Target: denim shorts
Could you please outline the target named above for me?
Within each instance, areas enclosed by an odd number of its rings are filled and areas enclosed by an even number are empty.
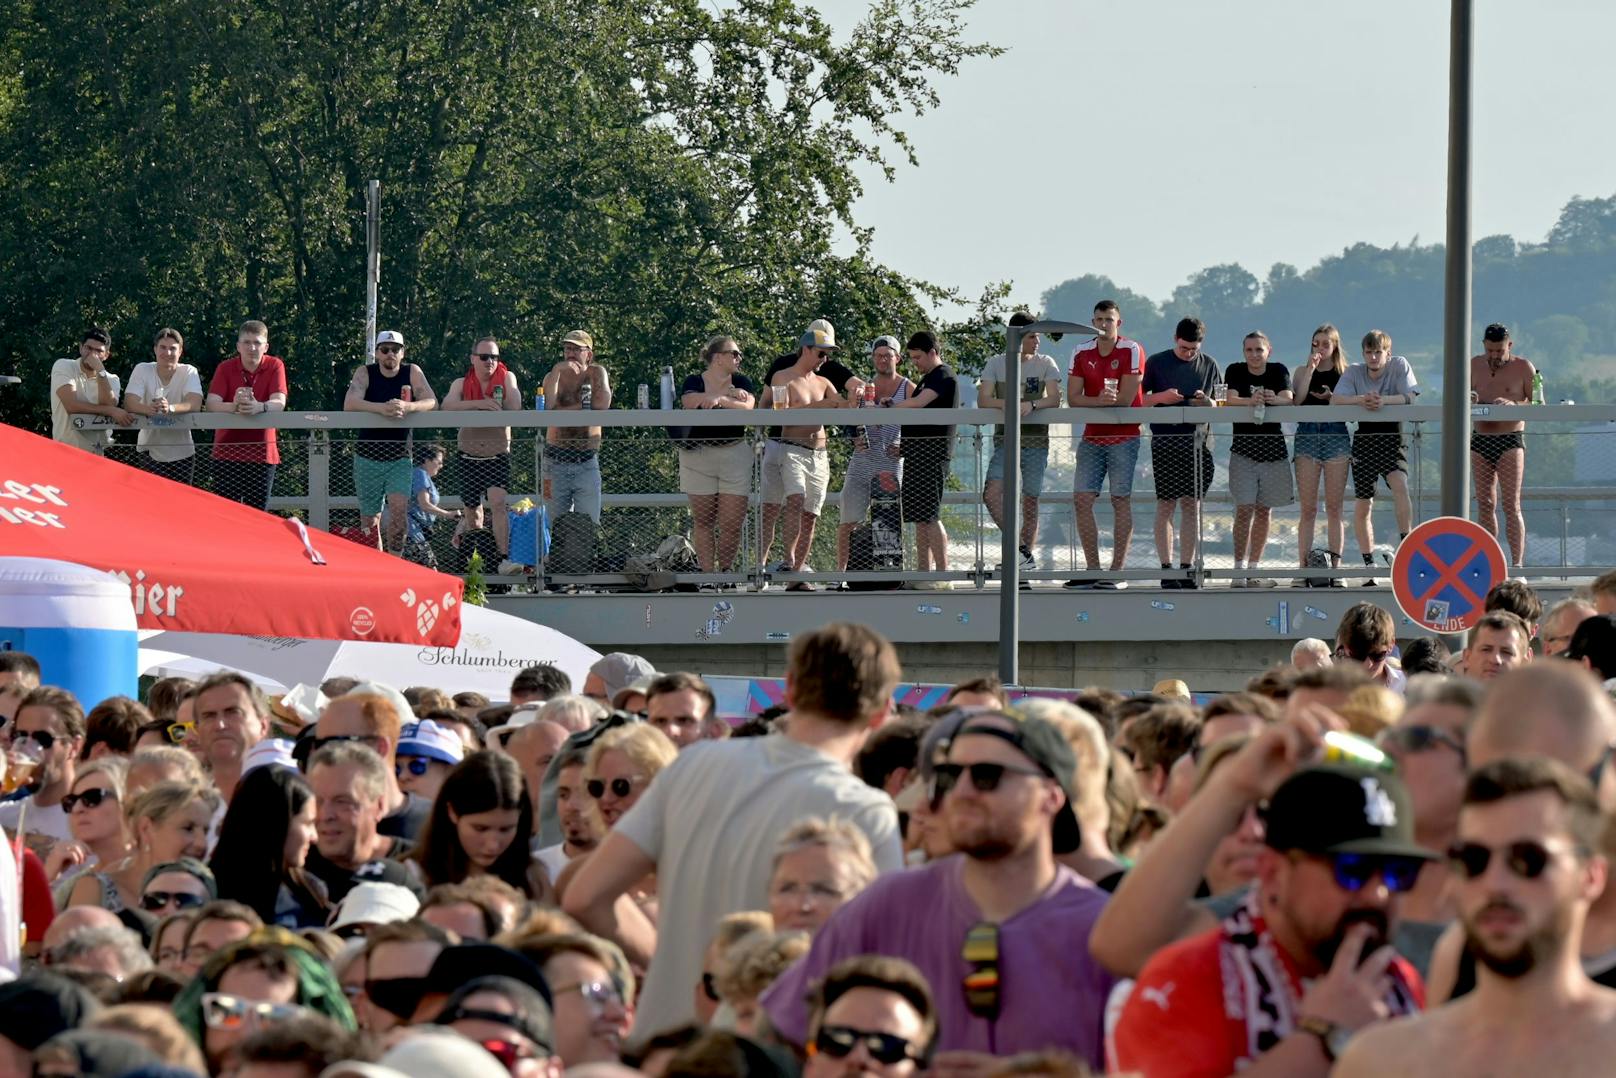
[[[1098,444],[1086,440],[1080,441],[1077,449],[1073,491],[1080,493],[1099,493],[1106,474],[1110,476],[1110,494],[1113,498],[1131,496],[1134,475],[1140,450],[1141,439],[1135,436],[1114,444]]]
[[[1351,450],[1351,438],[1344,423],[1304,422],[1298,424],[1295,437],[1294,456],[1311,458],[1320,461],[1327,461],[1349,457]]]
[[[1044,488],[1048,449],[1047,444],[1036,446],[1021,445],[1020,450],[1022,495],[1026,497],[1035,497],[1041,495]],[[995,445],[986,473],[985,482],[1002,482],[1004,477],[1004,455],[1002,443]]]

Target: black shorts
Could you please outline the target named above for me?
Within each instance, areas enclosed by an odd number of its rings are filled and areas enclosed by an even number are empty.
[[[1186,498],[1204,498],[1212,483],[1214,466],[1211,448],[1203,443],[1200,448],[1198,471],[1194,444],[1195,434],[1177,435],[1152,436],[1150,444],[1152,468],[1157,499],[1165,501]]]
[[[469,507],[485,503],[487,490],[495,487],[508,490],[511,471],[511,458],[508,452],[490,458],[472,457],[462,454],[458,460],[458,487],[463,504]]]
[[[905,523],[925,523],[938,521],[949,464],[947,459],[928,454],[923,456],[905,457],[901,491],[902,514]]]
[[[1472,432],[1470,443],[1471,451],[1481,456],[1496,468],[1503,456],[1510,451],[1524,448],[1523,432],[1511,432],[1499,434],[1491,434]]]
[[[1351,467],[1355,498],[1368,501],[1374,497],[1378,480],[1394,472],[1407,473],[1408,467],[1401,433],[1358,433],[1353,436],[1351,452]]]

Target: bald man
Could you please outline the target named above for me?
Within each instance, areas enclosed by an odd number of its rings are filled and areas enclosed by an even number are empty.
[[[1473,768],[1505,756],[1544,755],[1558,760],[1590,778],[1606,812],[1616,810],[1616,766],[1611,766],[1616,746],[1616,705],[1586,669],[1567,662],[1539,662],[1509,670],[1493,681],[1467,737],[1468,763]]]
[[[80,930],[95,927],[125,927],[117,915],[101,907],[80,905],[72,907],[60,913],[53,919],[42,940],[42,953],[48,955],[55,947]]]

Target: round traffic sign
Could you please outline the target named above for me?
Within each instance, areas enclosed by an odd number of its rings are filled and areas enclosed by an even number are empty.
[[[1405,615],[1429,631],[1446,634],[1463,632],[1472,628],[1484,613],[1484,598],[1490,589],[1507,577],[1507,563],[1498,539],[1478,524],[1459,517],[1438,517],[1418,525],[1399,545],[1392,564],[1393,595]]]

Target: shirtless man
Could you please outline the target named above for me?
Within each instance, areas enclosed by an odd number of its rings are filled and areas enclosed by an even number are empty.
[[[1438,1074],[1493,1075],[1540,1074],[1562,1076],[1607,1074],[1616,1047],[1616,992],[1591,981],[1578,958],[1587,909],[1605,888],[1607,861],[1595,852],[1603,819],[1588,782],[1564,765],[1542,757],[1508,757],[1480,767],[1469,778],[1452,859],[1466,946],[1477,958],[1477,988],[1455,1002],[1417,1017],[1370,1029],[1353,1038],[1334,1072],[1337,1077]]]
[[[762,490],[765,564],[777,524],[780,528],[783,557],[777,569],[796,573],[804,570],[829,482],[829,464],[824,427],[801,425],[780,427],[768,440],[763,460]],[[842,406],[842,395],[818,369],[838,349],[833,326],[821,320],[800,337],[798,355],[793,365],[774,371],[763,391],[761,407],[774,409],[833,408]],[[815,591],[815,586],[805,580],[788,584],[787,591]]]
[[[602,428],[554,427],[547,429],[543,494],[549,519],[553,523],[561,514],[572,510],[587,513],[598,525],[601,508],[601,476],[599,462]],[[563,340],[563,358],[542,381],[549,410],[607,410],[611,403],[611,391],[606,369],[594,359],[591,335],[584,330],[573,330]],[[586,406],[582,387],[588,385],[590,398]]]
[[[1520,503],[1525,456],[1523,435],[1524,421],[1474,421],[1470,447],[1479,523],[1497,536],[1496,508],[1502,503],[1505,531],[1513,565],[1522,566],[1525,546],[1525,523]],[[1536,367],[1527,359],[1510,354],[1512,343],[1506,326],[1494,322],[1484,330],[1484,354],[1471,359],[1472,404],[1511,405],[1530,402]]]

